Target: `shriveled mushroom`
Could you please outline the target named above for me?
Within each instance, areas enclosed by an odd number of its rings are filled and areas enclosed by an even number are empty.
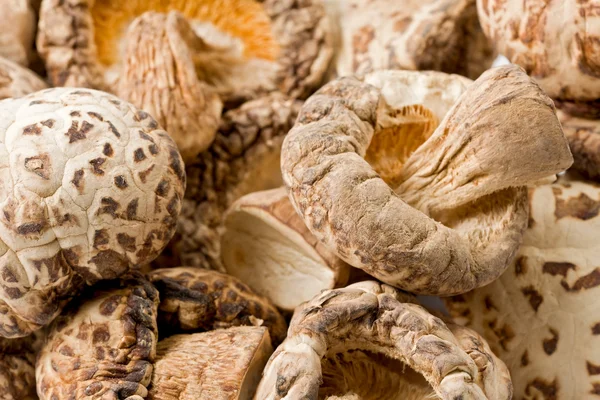
[[[237,200],[227,212],[224,223],[225,229],[221,242],[223,264],[228,273],[238,278],[260,293],[271,299],[276,306],[289,311],[318,294],[321,290],[344,286],[349,276],[349,266],[317,240],[310,232],[289,201],[285,187],[252,193]]]
[[[156,263],[159,267],[183,265],[199,266],[224,272],[220,257],[220,235],[222,231],[222,217],[229,206],[239,197],[252,192],[279,187],[283,184],[279,167],[281,146],[284,137],[293,125],[301,105],[300,101],[293,100],[280,94],[273,94],[247,103],[224,114],[221,127],[213,144],[207,151],[199,155],[196,161],[186,167],[188,183],[176,234]]]
[[[0,57],[3,57],[23,66],[27,66],[32,55],[34,38],[36,26],[36,17],[29,0],[6,0],[0,2],[0,15],[3,21],[0,33]]]
[[[510,399],[512,390],[510,378],[505,365],[491,353],[485,341],[472,331],[446,324],[415,303],[415,298],[389,286],[371,281],[366,281],[341,289],[327,290],[297,309],[291,323],[288,336],[271,357],[264,371],[255,399],[320,399],[335,398],[373,400],[378,399],[421,399],[426,398],[457,399]]]
[[[549,96],[563,102],[572,103],[571,111],[579,107],[584,114],[589,112],[595,107],[586,106],[586,102],[595,102],[596,117],[600,118],[597,100],[600,96],[600,32],[598,28],[600,21],[600,8],[596,1],[565,0],[554,2],[543,0],[477,0],[480,23],[483,30],[495,45],[498,52],[506,56],[511,62],[521,65],[536,80]]]
[[[343,78],[327,84],[304,104],[295,126],[286,137],[282,149],[282,172],[292,203],[314,235],[342,259],[387,283],[415,293],[442,295],[458,294],[489,283],[502,273],[515,255],[527,222],[526,186],[570,167],[572,159],[552,102],[520,68],[511,65],[491,69],[470,85],[465,78],[442,74],[401,71],[383,71],[366,77],[364,82],[354,78]]]
[[[328,13],[338,28],[335,61],[335,69],[338,76],[362,74],[382,69],[434,70],[464,75],[474,79],[492,65],[494,54],[492,47],[479,25],[475,0],[406,0],[402,1],[384,0],[327,0]]]
[[[23,336],[51,322],[71,295],[84,284],[92,284],[103,279],[113,279],[133,268],[150,262],[158,255],[174,233],[185,186],[185,174],[182,161],[171,139],[148,114],[111,95],[94,90],[56,88],[42,91],[17,99],[8,99],[0,102],[0,299],[0,336],[11,337]]]
[[[572,168],[586,177],[593,180],[600,181],[600,117],[596,120],[573,117],[565,112],[559,111],[558,114],[562,127],[567,138],[574,158],[574,162]]]
[[[600,186],[562,176],[557,183],[532,189],[530,199],[530,222],[516,260],[508,270],[495,282],[469,293],[448,299],[447,305],[457,321],[481,333],[498,356],[507,364],[514,382],[516,399],[592,399],[600,395],[600,325],[600,243]]]
[[[245,284],[233,277],[213,271],[192,267],[179,267],[154,270],[149,275],[150,280],[160,292],[160,301],[158,318],[161,335],[185,332],[201,331],[243,325],[264,326],[268,328],[274,343],[278,344],[285,338],[287,327],[286,322],[269,300],[255,293]]]
[[[114,282],[103,282],[67,312],[57,318],[49,328],[48,336],[36,362],[37,392],[41,400],[100,399],[139,400],[147,396],[147,387],[151,380],[154,359],[156,354],[157,332],[156,318],[159,299],[156,290],[150,283],[136,275]]]
[[[36,392],[35,373],[35,361],[36,355],[42,343],[42,336],[34,334],[25,338],[15,339],[0,339],[0,398],[4,400],[37,400]]]
[[[20,97],[44,89],[48,87],[46,83],[38,76],[33,72],[6,58],[0,56],[0,100],[13,97]]]
[[[267,329],[263,327],[234,327],[208,332],[184,335],[176,335],[160,341],[157,346],[157,360],[155,364],[151,387],[149,391],[149,400],[251,400],[260,379],[264,367],[273,350]]]

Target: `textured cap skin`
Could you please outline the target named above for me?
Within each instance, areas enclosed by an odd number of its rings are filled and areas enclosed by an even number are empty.
[[[0,336],[11,337],[24,336],[52,321],[66,301],[83,286],[104,279],[114,279],[132,268],[151,262],[162,250],[174,233],[185,187],[185,173],[182,160],[172,140],[148,114],[109,94],[87,89],[53,88],[16,99],[5,99],[0,105]]]
[[[3,26],[0,32],[0,57],[4,57],[22,66],[27,66],[31,58],[33,51],[33,45],[37,21],[30,0],[8,0],[0,2],[0,14],[3,20]]]
[[[0,338],[0,398],[4,400],[37,400],[35,376],[35,361],[37,353],[43,342],[43,335],[35,333],[27,337],[16,339],[10,339]]]
[[[571,168],[581,174],[588,179],[596,181],[600,181],[600,116],[596,119],[577,118],[559,109],[558,116],[560,121],[574,158],[574,162]]]
[[[282,175],[293,205],[313,234],[345,261],[394,286],[419,294],[449,295],[462,293],[490,282],[501,274],[514,256],[527,223],[526,192],[525,186],[566,169],[572,164],[572,157],[559,123],[552,102],[519,67],[512,65],[489,70],[465,89],[430,137],[408,156],[397,175],[397,185],[391,188],[363,158],[384,123],[392,128],[404,112],[388,102],[380,89],[354,78],[342,78],[325,85],[305,103],[294,127],[287,135],[282,148]],[[419,72],[401,72],[419,77]]]
[[[8,98],[21,97],[34,92],[45,89],[49,86],[38,76],[33,72],[6,58],[0,57],[0,100]]]

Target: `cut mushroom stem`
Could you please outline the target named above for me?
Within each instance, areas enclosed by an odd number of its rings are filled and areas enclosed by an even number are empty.
[[[568,168],[573,161],[552,102],[519,67],[511,65],[490,70],[469,86],[459,82],[445,89],[441,84],[449,75],[401,71],[376,73],[366,79],[372,86],[355,78],[342,78],[323,87],[305,103],[294,127],[286,137],[282,150],[282,172],[292,203],[314,235],[343,260],[385,282],[414,293],[437,295],[450,295],[465,292],[490,282],[503,272],[514,256],[527,223],[526,186]],[[406,143],[398,139],[397,157],[401,159],[393,175],[379,164],[370,165],[363,157],[369,154],[369,146],[380,141],[379,134],[399,133]],[[403,108],[417,105],[430,108],[441,122],[427,139],[428,124],[416,125],[422,134],[407,135]],[[403,145],[415,149],[405,161]],[[412,144],[413,137],[423,142],[418,146]]]
[[[292,320],[288,336],[271,357],[264,371],[255,399],[315,399],[358,396],[364,400],[387,399],[419,399],[438,396],[442,399],[511,399],[511,380],[505,365],[493,355],[483,340],[474,332],[465,333],[459,328],[458,337],[438,318],[433,316],[415,302],[415,298],[391,287],[372,281],[366,281],[341,289],[328,290],[298,308]]]
[[[291,312],[300,304],[312,298],[322,290],[343,286],[347,281],[349,274],[349,266],[329,250],[312,235],[292,206],[284,188],[248,194],[235,202],[225,216],[225,230],[221,242],[223,264],[228,273],[238,278],[260,293],[268,297],[278,307]]]

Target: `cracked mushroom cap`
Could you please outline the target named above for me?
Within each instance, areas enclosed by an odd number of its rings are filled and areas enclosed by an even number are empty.
[[[234,326],[245,325],[264,326],[269,329],[272,340],[275,344],[279,344],[286,336],[287,325],[284,319],[268,299],[256,293],[245,284],[234,277],[213,271],[192,267],[178,267],[154,270],[149,275],[149,279],[159,291],[161,298],[158,317],[159,328],[162,336],[180,332],[207,331]]]
[[[197,266],[225,272],[221,262],[220,236],[223,231],[223,215],[235,200],[248,193],[280,187],[283,183],[279,166],[281,147],[284,137],[293,125],[302,103],[277,92],[261,98],[247,102],[238,108],[226,112],[214,142],[209,149],[198,156],[194,163],[186,165],[188,184],[175,236],[155,263],[158,268],[181,265]]]
[[[147,387],[151,380],[154,359],[156,355],[157,331],[156,318],[159,299],[157,290],[141,277],[134,275],[118,281],[103,282],[55,320],[49,327],[48,335],[36,362],[37,392],[41,400],[99,399],[138,400],[147,396]]]
[[[35,32],[36,28],[36,17],[33,9],[30,0],[5,0],[0,3],[0,15],[3,21],[2,28],[0,31],[0,56],[12,61],[23,66],[27,66],[32,56]]]
[[[21,97],[34,92],[45,89],[49,86],[37,75],[32,71],[6,58],[0,56],[0,100],[11,98]]]
[[[491,284],[466,294],[448,299],[447,304],[456,321],[481,333],[498,356],[507,364],[513,379],[516,399],[591,399],[600,395],[600,318],[600,267],[598,263],[600,228],[600,188],[597,184],[561,177],[558,182],[532,189],[530,199],[530,221],[516,260],[502,276]]]
[[[392,287],[372,281],[365,281],[342,289],[326,290],[297,309],[291,322],[288,337],[276,350],[268,362],[254,399],[319,399],[336,398],[369,400],[382,399],[421,399],[425,398],[458,399],[511,399],[510,377],[505,365],[492,354],[484,340],[471,330],[446,324],[415,303],[415,298]]]
[[[228,273],[236,277],[267,297],[279,308],[289,311],[318,294],[321,290],[344,286],[349,278],[350,267],[329,250],[312,235],[289,201],[285,187],[252,193],[237,200],[228,211],[225,218],[225,230],[221,242],[223,264]]]
[[[57,88],[42,91],[17,99],[8,99],[0,102],[0,242],[0,335],[7,337],[24,336],[52,321],[66,301],[84,284],[91,284],[103,279],[114,279],[130,269],[151,262],[173,236],[185,186],[185,174],[182,161],[171,139],[148,114],[111,95],[93,90]]]
[[[557,2],[549,2],[545,0],[478,0],[477,4],[480,23],[485,33],[495,45],[496,49],[513,63],[521,65],[540,85],[549,96],[564,101],[594,101],[600,97],[600,31],[597,27],[600,23],[600,5],[595,1],[564,0]]]
[[[251,400],[260,379],[264,367],[273,350],[267,329],[263,327],[234,327],[207,332],[183,335],[176,335],[160,341],[157,346],[157,356],[148,400],[227,400],[232,399]]]
[[[429,72],[385,71],[368,76],[364,81],[353,78],[343,78],[327,84],[304,104],[295,126],[286,137],[282,149],[282,173],[293,205],[313,234],[345,261],[385,282],[411,292],[422,294],[447,295],[462,293],[490,282],[501,274],[515,255],[527,222],[527,199],[526,186],[570,167],[572,159],[552,102],[520,68],[510,65],[489,70],[473,83],[457,76]]]
[[[27,337],[18,339],[10,339],[0,338],[0,398],[4,400],[37,400],[35,376],[35,363],[36,355],[42,343],[42,335],[33,334]]]
[[[591,180],[600,181],[600,119],[590,119],[574,117],[565,112],[558,110],[558,116],[560,121],[574,158],[574,162],[571,168]]]
[[[338,29],[335,60],[335,69],[338,76],[359,75],[383,69],[433,70],[460,74],[474,79],[491,66],[495,56],[491,45],[482,31],[478,21],[475,0],[407,0],[401,1],[379,0],[327,0],[328,12]]]

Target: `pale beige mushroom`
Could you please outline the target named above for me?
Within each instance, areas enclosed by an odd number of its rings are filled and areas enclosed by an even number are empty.
[[[11,337],[24,336],[52,321],[77,288],[105,279],[113,279],[133,268],[151,262],[162,250],[174,233],[185,186],[185,172],[181,158],[172,140],[148,114],[109,94],[89,89],[53,88],[16,99],[5,99],[0,105],[0,336]]]
[[[225,113],[218,133],[212,146],[186,167],[188,183],[176,235],[155,263],[158,268],[181,265],[198,266],[209,269],[224,271],[221,261],[220,242],[223,215],[229,206],[240,197],[252,192],[280,187],[283,183],[279,167],[281,147],[284,137],[293,125],[302,103],[280,94],[276,93],[245,103],[241,106]]]
[[[529,226],[524,235],[523,244],[514,263],[500,278],[491,284],[466,294],[448,299],[447,304],[456,321],[481,333],[487,340],[493,350],[508,366],[514,383],[515,399],[593,399],[600,395],[600,270],[599,260],[600,250],[600,186],[563,175],[556,183],[531,189]]]
[[[600,181],[600,116],[596,119],[592,119],[580,118],[569,115],[563,110],[559,110],[558,115],[560,121],[574,158],[572,169],[582,174],[589,179]]]
[[[70,306],[70,310],[57,318],[49,328],[47,337],[36,362],[37,392],[41,400],[106,399],[139,400],[147,396],[147,387],[151,380],[158,334],[156,320],[159,299],[157,290],[148,282],[136,275],[117,281],[103,282]]]
[[[161,335],[166,336],[174,333],[206,331],[216,329],[242,325],[264,326],[269,329],[271,338],[276,346],[285,338],[287,325],[284,319],[268,299],[254,292],[243,282],[231,276],[195,267],[175,267],[155,270],[148,274],[149,280],[153,283],[160,293],[160,304],[158,310],[158,322]]]
[[[260,293],[272,300],[277,307],[289,311],[318,294],[321,290],[344,286],[349,276],[349,266],[329,250],[312,235],[289,201],[285,187],[252,193],[237,200],[230,208],[225,216],[224,229],[221,242],[223,265],[229,274],[235,276]]]
[[[256,400],[296,399],[335,399],[388,400],[436,398],[447,399],[510,399],[512,392],[510,377],[505,365],[493,355],[486,343],[473,331],[445,323],[415,303],[414,297],[389,286],[372,281],[365,281],[342,289],[326,290],[297,309],[291,322],[288,336],[269,359],[255,397]]]
[[[37,23],[35,14],[29,0],[4,0],[0,2],[0,15],[2,19],[2,29],[0,29],[0,57],[3,57],[23,66],[27,66],[32,58],[34,38]]]
[[[149,391],[149,400],[251,400],[258,384],[264,367],[273,350],[267,329],[263,327],[234,327],[209,332],[184,335],[176,335],[160,341],[157,346],[157,358],[154,368],[151,387]]]
[[[47,88],[47,84],[38,76],[33,72],[6,58],[0,56],[0,101],[7,98],[20,97]]]
[[[35,376],[35,361],[37,353],[43,341],[43,335],[34,334],[27,337],[18,339],[10,339],[0,338],[0,398],[4,400],[37,400]]]
[[[492,47],[479,25],[475,0],[406,0],[402,1],[386,0],[326,0],[328,13],[337,29],[336,53],[334,57],[335,71],[338,76],[363,74],[382,69],[432,70],[464,75],[474,79],[491,66],[495,56]]]
[[[282,150],[282,172],[292,203],[314,235],[346,262],[390,284],[415,293],[445,295],[458,294],[489,283],[501,274],[515,255],[527,222],[526,186],[569,167],[572,159],[552,102],[520,68],[511,65],[490,70],[473,83],[440,73],[425,73],[401,71],[375,73],[361,81],[355,78],[343,78],[327,84],[304,104],[295,126],[286,137]]]

